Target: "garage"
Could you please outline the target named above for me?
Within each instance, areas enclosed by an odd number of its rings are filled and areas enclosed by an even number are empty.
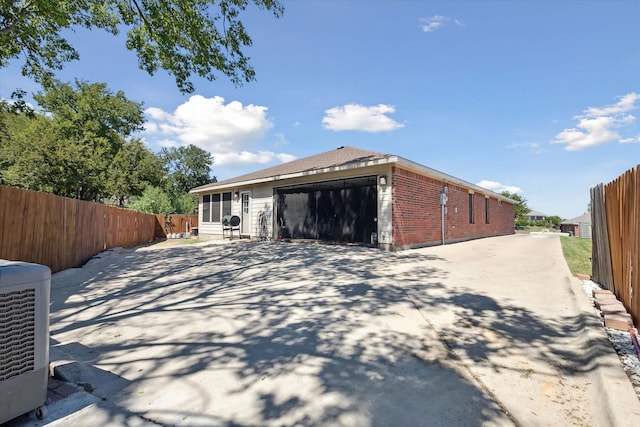
[[[242,236],[261,240],[300,239],[376,246],[388,250],[398,250],[457,242],[485,237],[512,234],[514,230],[514,201],[500,194],[395,155],[341,146],[334,150],[298,159],[247,174],[195,188],[190,191],[199,195],[199,210],[201,217],[199,235],[201,239],[225,238],[220,219],[229,212],[242,218]],[[223,206],[215,200],[228,200],[227,205]]]
[[[293,185],[275,188],[277,203],[276,214],[279,238],[287,238],[370,244],[376,240],[377,232],[377,175]]]

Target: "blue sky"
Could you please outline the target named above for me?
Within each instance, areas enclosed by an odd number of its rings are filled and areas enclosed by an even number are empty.
[[[143,137],[151,150],[193,143],[211,152],[216,160],[213,169],[218,180],[347,145],[401,156],[497,192],[506,189],[520,193],[532,209],[569,219],[581,215],[588,207],[590,186],[610,181],[640,163],[640,1],[424,1],[304,0],[283,2],[286,11],[280,19],[254,7],[246,11],[243,21],[254,42],[248,50],[258,80],[236,88],[222,77],[213,82],[195,78],[196,93],[181,95],[172,77],[160,71],[152,77],[138,69],[136,56],[124,48],[124,34],[116,38],[103,32],[82,30],[68,34],[68,39],[79,51],[81,60],[69,64],[57,75],[66,82],[77,78],[93,82],[106,82],[111,90],[123,90],[129,99],[144,102],[148,122]],[[19,60],[1,72],[0,96],[6,98],[17,87],[34,92],[39,87],[19,75]]]

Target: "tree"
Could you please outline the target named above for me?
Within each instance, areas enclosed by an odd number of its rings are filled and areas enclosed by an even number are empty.
[[[555,215],[551,215],[546,217],[546,221],[550,226],[555,227],[553,226],[557,227],[560,225],[563,220],[561,217]]]
[[[195,74],[212,81],[216,79],[215,71],[224,74],[236,85],[254,80],[255,72],[249,63],[250,58],[244,55],[243,49],[253,43],[240,19],[240,14],[252,3],[258,7],[272,12],[275,17],[280,17],[285,10],[277,0],[209,0],[187,1],[143,0],[16,0],[12,1],[0,1],[0,67],[5,67],[12,58],[25,57],[22,73],[46,85],[54,76],[53,70],[60,70],[67,61],[79,59],[78,53],[62,35],[64,31],[76,27],[103,29],[116,36],[122,28],[127,28],[126,48],[137,53],[140,68],[152,75],[160,68],[164,69],[175,77],[179,90],[188,93],[193,92],[194,88],[190,78]]]
[[[107,195],[108,170],[114,158],[123,146],[127,136],[142,128],[143,118],[142,104],[128,100],[122,92],[113,93],[102,83],[75,82],[75,87],[65,83],[55,82],[34,97],[46,113],[30,116],[25,113],[5,117],[6,131],[0,146],[2,176],[3,182],[68,197],[90,200],[95,200]]]
[[[142,195],[144,190],[147,186],[161,186],[164,175],[164,172],[162,160],[156,155],[147,149],[139,138],[134,138],[124,143],[109,165],[107,172],[107,177],[106,192],[114,199],[115,199],[120,207],[124,207],[126,198],[128,198]]]
[[[172,213],[179,214],[192,214],[197,213],[198,203],[198,196],[194,194],[183,194],[173,197],[171,200],[173,211]]]
[[[215,178],[211,178],[211,166],[214,160],[210,153],[194,145],[166,148],[161,149],[160,156],[164,163],[167,174],[167,189],[170,195],[175,196],[188,193],[192,188],[212,182]]]
[[[514,218],[517,225],[522,225],[523,221],[525,224],[527,221],[527,215],[531,210],[528,208],[526,199],[516,193],[511,193],[507,191],[503,191],[501,194],[517,202],[514,207]]]
[[[128,208],[139,211],[156,214],[168,214],[173,213],[173,208],[169,197],[163,189],[158,187],[148,186],[144,191],[141,197],[130,204]]]

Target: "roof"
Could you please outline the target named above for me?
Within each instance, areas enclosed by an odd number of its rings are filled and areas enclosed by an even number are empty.
[[[571,219],[561,222],[561,224],[572,224],[587,223],[591,223],[591,214],[589,213],[584,213],[584,214],[575,218]]]
[[[278,165],[247,174],[217,182],[208,184],[191,189],[189,193],[199,193],[211,190],[226,189],[242,186],[275,181],[307,175],[313,175],[331,171],[385,164],[400,164],[404,167],[432,176],[447,182],[455,183],[462,186],[513,204],[518,202],[487,189],[395,155],[370,151],[348,146],[343,146],[336,149]]]
[[[268,168],[240,176],[194,188],[190,192],[199,192],[203,190],[227,186],[230,184],[234,184],[270,178],[275,178],[280,176],[312,171],[335,167],[343,166],[352,163],[358,163],[384,159],[390,155],[380,153],[346,146],[333,150],[292,161]]]
[[[538,211],[530,210],[527,216],[542,216],[546,217],[547,215],[545,213]]]

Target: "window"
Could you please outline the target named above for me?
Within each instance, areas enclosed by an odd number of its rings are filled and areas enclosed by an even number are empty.
[[[211,221],[214,222],[221,222],[221,214],[220,216],[221,209],[221,204],[220,200],[221,200],[220,194],[213,194],[212,196],[212,200],[211,207],[212,215]]]
[[[223,215],[231,215],[231,200],[232,194],[231,192],[227,192],[222,194],[222,209]]]
[[[202,202],[202,222],[209,222],[211,221],[210,214],[210,202],[211,196],[209,195],[203,195]]]
[[[473,193],[469,193],[469,222],[470,224],[474,224],[474,199],[474,195]]]
[[[242,202],[243,216],[247,216],[248,218],[249,210],[249,193],[242,193]]]
[[[489,224],[490,223],[489,218],[489,203],[490,199],[489,198],[485,198],[485,224]]]

